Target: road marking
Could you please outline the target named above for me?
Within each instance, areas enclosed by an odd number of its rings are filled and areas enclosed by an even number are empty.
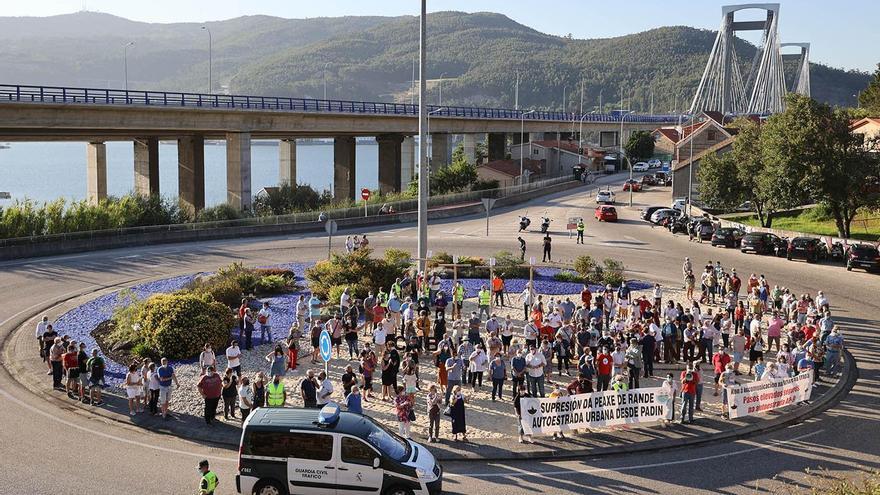
[[[764,450],[782,446],[791,443],[822,433],[825,430],[821,429],[786,440],[774,442],[768,445],[761,445],[732,452],[728,452],[695,458],[691,458],[673,461],[662,462],[612,468],[593,468],[550,471],[530,471],[509,466],[503,466],[507,469],[513,470],[516,472],[494,473],[479,473],[467,474],[445,473],[446,477],[463,478],[485,478],[508,477],[539,477],[572,474],[587,474],[607,472],[620,472],[678,465],[741,455],[759,450]]]

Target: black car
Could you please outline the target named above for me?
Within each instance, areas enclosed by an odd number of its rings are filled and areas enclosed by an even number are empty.
[[[642,210],[640,215],[641,219],[650,222],[651,217],[653,213],[661,209],[668,208],[664,206],[651,206]]]
[[[788,260],[797,259],[803,259],[813,264],[819,260],[826,260],[828,257],[828,252],[824,243],[820,239],[808,237],[796,237],[789,242],[786,257]]]
[[[738,247],[745,233],[741,229],[728,227],[726,228],[719,228],[715,230],[711,238],[711,246]]]
[[[762,232],[752,232],[744,235],[741,242],[740,248],[743,253],[752,252],[758,254],[773,255],[777,255],[779,246],[784,246],[784,241],[774,234]],[[785,254],[785,248],[780,252]]]
[[[707,218],[702,218],[694,222],[694,227],[696,235],[700,240],[705,241],[710,241],[713,237],[716,229],[714,224]]]
[[[845,258],[847,271],[851,271],[854,268],[862,268],[868,271],[877,271],[880,267],[880,252],[877,247],[869,244],[856,244],[848,247]]]

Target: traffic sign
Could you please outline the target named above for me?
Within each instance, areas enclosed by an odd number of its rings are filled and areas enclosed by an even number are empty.
[[[491,210],[496,202],[498,200],[494,198],[482,198],[481,201],[484,207],[487,212]]]
[[[366,201],[370,199],[371,193],[369,189],[364,187],[361,191],[361,196],[364,201]]]
[[[329,234],[327,235],[332,235],[336,233],[338,229],[338,227],[337,222],[333,220],[330,220],[325,223],[325,231]]]
[[[331,359],[332,343],[330,334],[327,330],[323,330],[319,337],[319,349],[321,358],[323,359],[325,363]]]

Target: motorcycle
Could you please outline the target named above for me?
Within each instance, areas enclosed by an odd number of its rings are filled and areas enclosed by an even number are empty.
[[[550,223],[550,219],[546,217],[543,217],[541,225],[541,233],[546,234],[548,231]]]
[[[520,218],[519,227],[519,232],[521,232],[529,227],[530,223],[530,219],[527,217],[523,216]]]

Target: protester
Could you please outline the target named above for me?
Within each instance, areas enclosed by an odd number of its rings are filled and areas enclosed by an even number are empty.
[[[217,409],[222,392],[222,379],[216,374],[214,366],[207,369],[205,374],[201,376],[197,385],[199,391],[204,399],[204,417],[206,424],[210,425],[214,423],[217,413]]]
[[[458,435],[462,434],[462,441],[467,442],[466,426],[465,407],[467,399],[463,394],[460,386],[456,386],[453,390],[449,414],[452,424],[453,441],[459,441]]]

